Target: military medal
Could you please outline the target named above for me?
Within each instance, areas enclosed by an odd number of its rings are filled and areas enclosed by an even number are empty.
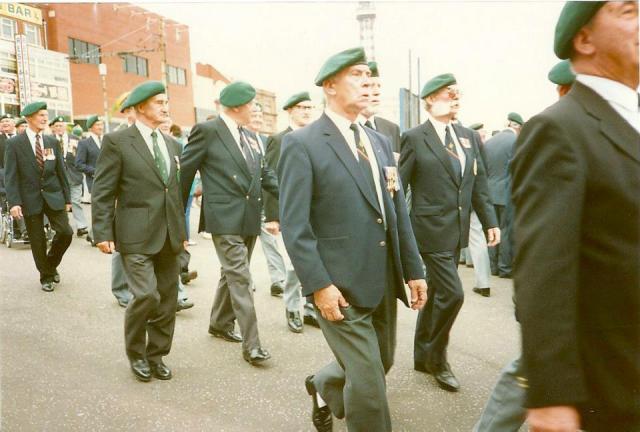
[[[394,197],[395,192],[399,190],[398,175],[397,168],[394,166],[388,166],[384,168],[384,172],[386,180],[386,187],[392,198]]]
[[[463,147],[469,149],[471,148],[471,145],[469,139],[467,138],[462,137],[461,139],[460,137],[460,142]]]
[[[47,160],[55,160],[55,155],[52,148],[44,148],[43,151],[44,159]]]

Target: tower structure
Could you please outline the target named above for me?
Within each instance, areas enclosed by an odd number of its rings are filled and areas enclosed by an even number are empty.
[[[376,16],[374,2],[370,1],[359,1],[356,16],[360,26],[360,45],[364,47],[368,60],[375,60],[374,31],[374,25]]]

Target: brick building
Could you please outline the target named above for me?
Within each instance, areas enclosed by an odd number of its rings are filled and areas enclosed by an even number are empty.
[[[171,115],[174,122],[184,127],[189,127],[195,122],[189,35],[188,27],[136,6],[126,3],[50,3],[39,5],[44,19],[48,49],[68,54],[70,62],[74,119],[81,124],[92,113],[104,114],[103,84],[99,64],[106,64],[105,86],[108,109],[114,123],[123,123],[125,118],[115,109],[116,102],[121,95],[140,83],[151,79],[162,80],[162,60],[166,58],[168,88]]]

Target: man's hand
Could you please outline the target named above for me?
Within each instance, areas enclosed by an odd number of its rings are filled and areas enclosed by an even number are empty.
[[[183,243],[183,247],[186,251],[189,245],[189,242],[186,240],[184,240]]]
[[[314,301],[324,318],[329,321],[339,321],[345,318],[338,307],[342,307],[344,308],[349,306],[349,304],[335,285],[332,284],[327,287],[314,292]]]
[[[580,417],[577,410],[571,406],[555,406],[533,409],[529,409],[528,412],[527,422],[531,432],[575,432],[580,430]]]
[[[416,310],[422,309],[422,307],[426,304],[427,298],[427,282],[423,279],[416,280],[411,280],[407,282],[411,290],[411,309]]]
[[[270,234],[275,235],[273,236],[278,235],[280,231],[280,227],[279,222],[275,221],[270,221],[272,222],[266,222],[265,224],[265,228]]]
[[[71,212],[72,210],[72,204],[65,204],[65,208],[66,212]]]
[[[490,228],[487,233],[487,246],[492,247],[497,246],[500,242],[500,229],[496,227],[494,228]]]
[[[112,254],[115,250],[115,245],[113,241],[105,241],[96,244],[100,251],[106,254]]]
[[[18,205],[11,208],[10,211],[11,216],[16,219],[22,219],[23,217],[21,206]]]

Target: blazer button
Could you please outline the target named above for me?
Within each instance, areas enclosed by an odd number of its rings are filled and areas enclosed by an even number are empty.
[[[165,188],[165,192],[168,192],[168,188]]]
[[[379,224],[382,224],[383,222],[384,221],[380,218],[379,218],[375,221]]]
[[[462,207],[460,205],[458,208],[459,211],[462,211]]]
[[[380,241],[379,244],[380,247],[384,247],[386,244],[386,242],[384,241]]]
[[[258,201],[261,201],[261,198],[258,198]]]

